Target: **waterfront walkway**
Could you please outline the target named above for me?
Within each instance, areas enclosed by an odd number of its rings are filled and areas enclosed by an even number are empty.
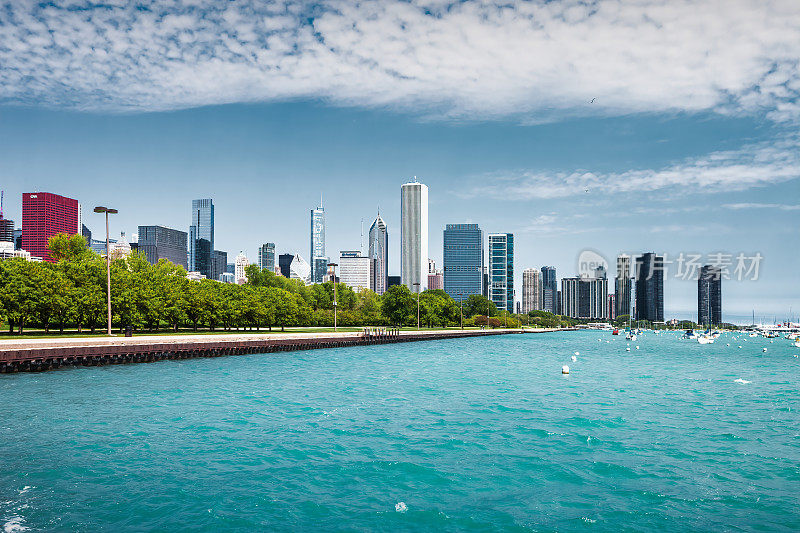
[[[384,331],[380,334],[367,334],[366,330],[355,332],[334,332],[230,333],[195,335],[157,335],[126,337],[89,337],[77,338],[7,339],[0,341],[0,373],[23,371],[42,371],[68,366],[96,366],[100,365],[158,361],[164,359],[181,359],[197,357],[208,357],[380,344],[526,333],[542,332],[554,330],[489,329],[453,330]]]

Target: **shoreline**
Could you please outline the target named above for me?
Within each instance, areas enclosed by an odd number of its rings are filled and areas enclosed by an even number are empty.
[[[0,345],[0,373],[37,372],[66,367],[153,362],[163,360],[281,352],[419,341],[561,331],[570,331],[566,328],[543,329],[449,330],[401,331],[392,334],[366,335],[364,331],[354,332],[307,333],[299,332],[267,333],[229,333],[214,335],[192,335],[83,338],[1,340]]]

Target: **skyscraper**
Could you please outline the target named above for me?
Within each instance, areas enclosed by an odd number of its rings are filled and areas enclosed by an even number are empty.
[[[483,265],[482,231],[477,224],[447,224],[443,233],[443,251],[444,289],[454,300],[465,299],[472,295],[483,295]]]
[[[294,254],[279,254],[279,266],[281,275],[287,279],[291,277],[291,264],[294,259]]]
[[[489,298],[499,310],[514,311],[514,270],[513,265],[514,247],[513,234],[509,233],[489,234]]]
[[[22,204],[22,248],[35,257],[40,257],[47,261],[52,261],[48,247],[48,240],[57,234],[62,233],[73,235],[79,234],[81,230],[80,217],[80,205],[77,200],[46,192],[38,192],[36,193],[24,193]]]
[[[316,260],[319,258],[325,258],[325,216],[324,209],[321,201],[319,207],[311,210],[310,227],[310,254],[311,282],[316,283],[322,283],[327,269],[316,269]]]
[[[368,256],[371,262],[370,283],[370,289],[381,296],[388,288],[388,232],[387,227],[379,213],[369,230],[369,239]]]
[[[705,265],[701,267],[698,278],[698,323],[706,326],[715,325],[720,325],[722,321],[721,288],[722,272],[720,268],[712,265]]]
[[[246,269],[249,263],[247,258],[241,250],[240,252],[236,257],[234,262],[235,266],[235,283],[241,285],[247,283]]]
[[[265,243],[258,248],[258,265],[261,270],[267,270],[274,273],[275,261],[275,243]]]
[[[636,257],[636,269],[635,276],[636,280],[635,311],[635,320],[647,320],[653,322],[663,322],[664,309],[663,293],[664,289],[663,268],[663,257],[652,252]]]
[[[604,277],[588,277],[565,278],[561,280],[561,314],[568,317],[586,319],[608,319],[608,280]]]
[[[223,275],[227,270],[227,252],[219,250],[212,250],[212,267],[211,271],[212,275],[212,279],[217,281],[221,281]]]
[[[401,185],[401,281],[413,292],[421,292],[427,288],[428,232],[428,187],[415,181]]]
[[[190,271],[196,271],[210,279],[214,279],[212,257],[214,249],[214,207],[212,199],[198,199],[192,201],[192,208],[189,241],[189,254],[188,259]]]
[[[0,215],[0,242],[14,242],[14,221],[9,219],[2,218],[2,215]]]
[[[138,240],[139,250],[151,264],[157,264],[159,260],[163,258],[177,265],[187,268],[187,233],[185,232],[161,226],[152,225],[150,226],[138,226]]]
[[[549,266],[543,266],[541,269],[542,298],[541,299],[542,310],[557,314],[559,311],[559,301],[557,284],[556,271],[555,267]]]
[[[615,282],[615,316],[630,315],[631,313],[632,278],[631,273],[631,256],[624,254],[617,256],[617,266]]]
[[[527,269],[523,271],[522,302],[522,313],[526,314],[531,311],[541,309],[541,301],[542,289],[541,284],[540,271],[535,269]]]

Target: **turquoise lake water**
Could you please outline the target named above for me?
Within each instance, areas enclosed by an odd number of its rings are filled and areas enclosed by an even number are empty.
[[[647,333],[631,344],[606,332],[565,332],[205,359],[62,370],[36,374],[0,375],[0,523],[6,532],[31,530],[84,531],[373,531],[800,531],[800,386],[800,350],[785,340],[722,336],[713,346]],[[571,375],[562,376],[561,365],[570,364]]]

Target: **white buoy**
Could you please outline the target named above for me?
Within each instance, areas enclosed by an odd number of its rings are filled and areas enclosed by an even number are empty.
[[[407,511],[407,505],[403,502],[398,502],[395,506],[396,513],[397,512],[403,513]]]
[[[636,347],[637,350],[641,348],[640,347],[638,344]]]
[[[765,346],[762,350],[763,352],[767,352],[767,348]]]
[[[727,343],[726,346],[730,346],[730,343]]]
[[[574,353],[575,356],[579,356],[581,354],[577,351],[575,352]]]
[[[741,349],[743,347],[740,345],[737,347]]]
[[[629,351],[627,352],[631,351],[630,347],[626,347],[626,351]]]
[[[563,365],[562,368],[562,374],[569,374],[570,372],[569,366],[567,365]]]
[[[573,355],[571,358],[572,362],[576,362],[577,361],[577,357]]]

